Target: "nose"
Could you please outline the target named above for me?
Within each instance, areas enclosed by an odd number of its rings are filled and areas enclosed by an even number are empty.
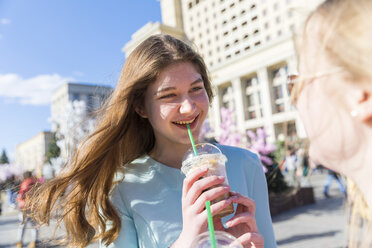
[[[188,97],[186,97],[181,103],[180,109],[180,113],[183,114],[189,114],[194,112],[196,108],[194,101]]]

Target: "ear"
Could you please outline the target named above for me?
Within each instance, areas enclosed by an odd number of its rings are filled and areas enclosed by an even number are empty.
[[[361,99],[357,107],[358,115],[358,117],[361,121],[366,123],[372,120],[372,96],[371,92],[364,91],[363,97]]]
[[[137,114],[143,118],[148,118],[148,117],[144,109],[143,108],[135,107],[135,112],[136,110]]]
[[[359,89],[354,89],[351,93],[352,105],[353,107],[352,112],[354,112],[355,118],[359,119],[362,122],[367,123],[371,121],[372,121],[372,92],[366,90],[361,88],[357,88]]]

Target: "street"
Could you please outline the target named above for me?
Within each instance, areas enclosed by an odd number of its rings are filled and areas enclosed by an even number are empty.
[[[345,210],[346,206],[343,194],[339,191],[337,183],[333,182],[329,192],[331,198],[325,198],[322,191],[326,178],[326,173],[322,174],[318,173],[312,175],[309,182],[314,188],[316,203],[296,208],[273,217],[273,223],[278,247],[285,248],[312,248],[316,247],[335,248],[342,248],[345,242],[345,229],[346,225]],[[17,229],[18,225],[18,217],[16,211],[9,211],[4,213],[0,218],[0,248],[14,247],[16,242]],[[53,236],[55,223],[52,223],[51,227],[41,227],[39,234],[40,240],[39,247],[63,247],[51,241]],[[30,233],[26,230],[24,241],[24,247],[26,247],[31,238]],[[62,238],[63,231],[59,229],[54,236],[57,240]],[[96,242],[88,247],[95,248],[99,246]]]

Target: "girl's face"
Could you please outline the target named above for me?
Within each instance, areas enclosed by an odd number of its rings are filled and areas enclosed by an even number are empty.
[[[346,107],[342,103],[345,99],[347,92],[344,87],[344,72],[336,70],[334,65],[329,61],[321,47],[317,30],[317,25],[320,25],[318,18],[312,18],[309,23],[307,30],[307,35],[300,51],[299,72],[299,87],[301,90],[298,94],[297,108],[306,130],[310,143],[309,154],[311,159],[317,164],[321,164],[337,171],[344,171],[344,166],[351,157],[358,143],[355,133],[355,125]]]
[[[186,124],[189,124],[195,139],[199,136],[199,132],[208,112],[209,105],[209,101],[202,77],[193,64],[189,62],[179,62],[165,68],[160,74],[156,81],[148,87],[145,97],[145,107],[141,112],[142,117],[148,118],[153,128],[156,140],[156,146],[166,146],[171,148],[178,144],[190,145],[190,141],[187,130]]]

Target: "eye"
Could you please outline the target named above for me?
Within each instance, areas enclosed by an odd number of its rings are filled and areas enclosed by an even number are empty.
[[[197,87],[194,87],[189,91],[193,92],[197,92],[203,89],[203,87],[199,86],[195,86]]]
[[[170,94],[163,95],[158,98],[160,99],[165,99],[170,98],[176,96],[174,93],[170,93]]]

